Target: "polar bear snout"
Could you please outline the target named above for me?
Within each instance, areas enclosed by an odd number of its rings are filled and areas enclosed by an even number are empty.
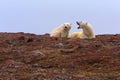
[[[65,31],[69,31],[71,28],[71,26],[65,26],[64,29]]]
[[[67,26],[65,26],[65,29],[67,29]]]
[[[76,21],[77,25],[80,25],[84,23],[88,23],[84,21]]]
[[[66,25],[64,28],[65,31],[69,30],[69,29]]]
[[[79,26],[79,22],[77,21],[76,22]]]
[[[80,26],[76,28],[79,29],[81,28],[80,24],[81,22],[76,21],[77,25],[78,25]]]
[[[82,28],[80,27],[80,26],[76,28],[78,29]]]

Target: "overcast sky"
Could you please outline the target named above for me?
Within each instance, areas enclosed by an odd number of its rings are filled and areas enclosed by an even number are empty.
[[[76,21],[80,21],[82,20],[87,21],[91,24],[92,24],[96,34],[120,34],[120,0],[0,0],[0,32],[21,32],[38,34],[42,34],[49,33],[55,28],[61,24],[66,22],[70,22],[74,25],[73,26],[70,32],[78,31],[82,31],[80,30],[78,30],[77,27]]]

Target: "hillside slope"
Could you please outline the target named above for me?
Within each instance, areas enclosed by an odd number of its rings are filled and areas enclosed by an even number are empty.
[[[82,40],[83,39],[77,39],[57,38],[53,38],[49,37],[49,34],[42,35],[38,35],[26,33],[0,33],[0,79],[3,80],[120,80],[120,34],[110,35],[99,35],[94,39],[89,39],[91,40],[86,39]]]

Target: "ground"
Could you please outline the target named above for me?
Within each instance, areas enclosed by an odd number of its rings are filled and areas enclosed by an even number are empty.
[[[53,38],[49,37],[49,34],[39,35],[29,33],[25,33],[22,32],[18,33],[0,33],[0,80],[120,80],[120,34],[113,34],[97,35],[95,39],[83,39],[85,40],[79,39],[59,38]]]

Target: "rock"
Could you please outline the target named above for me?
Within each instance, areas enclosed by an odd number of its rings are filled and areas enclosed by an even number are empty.
[[[7,60],[3,63],[5,63],[5,65],[10,65],[15,63],[15,61],[13,60]]]
[[[67,42],[72,43],[76,42],[80,42],[82,40],[78,38],[71,38],[67,40]]]
[[[19,35],[18,40],[25,40],[25,36],[20,36]]]
[[[75,51],[72,49],[62,49],[59,51],[66,53],[73,53]]]
[[[24,63],[15,61],[16,60],[7,60],[3,63],[5,63],[6,67],[10,68],[14,68],[23,67]]]
[[[31,51],[24,60],[26,64],[27,63],[30,63],[37,60],[37,59],[45,57],[45,54],[38,50],[33,50],[35,51]]]
[[[33,58],[29,57],[25,57],[27,58],[24,58],[24,62],[27,63],[29,63],[33,61]]]
[[[59,51],[66,53],[71,53],[75,52],[79,47],[80,49],[80,46],[76,46],[70,49],[62,49]]]
[[[32,38],[30,38],[26,41],[29,43],[29,42],[33,42],[35,40]]]
[[[59,43],[54,46],[60,48],[64,46],[63,43]]]
[[[33,64],[32,67],[40,67],[40,65],[36,63],[37,64]]]
[[[45,54],[38,50],[35,50],[31,52],[32,56],[37,57],[44,57],[45,55]]]

